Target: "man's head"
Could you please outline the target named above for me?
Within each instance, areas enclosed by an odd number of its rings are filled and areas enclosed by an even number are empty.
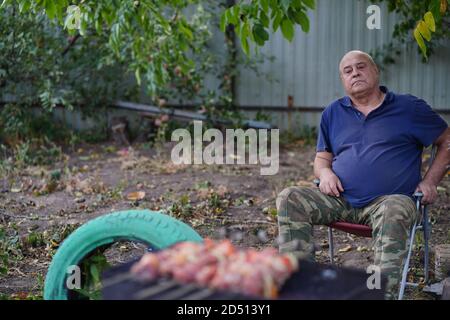
[[[358,97],[367,95],[378,89],[379,85],[379,70],[371,56],[364,52],[354,50],[356,51],[351,51],[345,54],[340,63],[339,66],[340,77],[346,93],[350,96]]]

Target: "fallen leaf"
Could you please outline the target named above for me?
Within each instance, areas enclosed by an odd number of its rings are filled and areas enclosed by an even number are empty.
[[[135,160],[130,160],[128,161],[123,161],[121,165],[121,170],[128,170],[132,169],[137,165],[137,161]]]
[[[228,192],[228,190],[226,186],[222,185],[220,185],[217,189],[216,193],[221,197],[224,197]]]
[[[26,173],[27,173],[32,176],[43,177],[46,175],[47,175],[47,170],[44,169],[44,168],[36,166],[30,166],[30,167],[26,169]]]
[[[74,202],[75,201],[77,203],[82,203],[86,201],[86,199],[84,198],[75,198]]]
[[[338,250],[339,253],[343,253],[348,252],[352,250],[352,246],[350,245],[348,245]]]
[[[278,216],[278,213],[276,208],[272,208],[269,210],[269,214],[275,217]]]
[[[106,146],[108,147],[104,147],[104,151],[108,153],[112,153],[117,152],[117,151],[116,147],[112,146]]]
[[[18,193],[22,191],[21,188],[12,188],[11,191],[13,193]]]
[[[369,250],[367,247],[363,246],[358,246],[357,249],[358,252],[368,252]]]
[[[145,196],[145,192],[141,191],[137,191],[139,192],[132,192],[127,195],[127,199],[131,201],[135,201],[142,200]]]
[[[122,149],[118,151],[117,150],[117,154],[120,156],[125,157],[129,155],[129,150],[127,149]]]
[[[309,181],[305,180],[301,180],[297,182],[297,185],[300,186],[310,187],[314,187],[316,185],[311,181],[313,180]]]
[[[59,245],[60,244],[56,241],[52,239],[51,238],[50,243],[52,248],[57,248]]]
[[[327,241],[323,241],[320,245],[320,247],[324,249],[329,248],[329,243]]]
[[[22,184],[22,189],[25,190],[30,190],[33,186],[33,180],[31,178],[27,178]]]
[[[29,294],[30,293],[24,292],[18,292],[20,293],[12,294],[11,296],[12,298],[20,300],[26,300],[28,298]]]
[[[49,194],[54,192],[57,188],[58,187],[58,183],[54,181],[49,181],[49,182],[44,184],[38,191],[39,195]]]
[[[209,190],[207,189],[201,189],[197,191],[197,197],[202,200],[205,199],[207,199],[209,195]]]

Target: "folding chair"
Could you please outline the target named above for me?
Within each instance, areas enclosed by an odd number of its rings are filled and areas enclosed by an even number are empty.
[[[421,200],[423,196],[422,192],[417,192],[413,195],[416,199],[416,208],[421,213],[418,220],[413,225],[410,232],[410,237],[408,245],[408,251],[404,266],[402,273],[402,279],[400,285],[398,300],[402,300],[404,295],[404,290],[407,285],[416,287],[420,285],[417,283],[407,282],[408,271],[416,232],[419,230],[423,232],[424,236],[424,280],[427,284],[429,273],[429,240],[431,232],[431,224],[429,219],[426,205],[421,204]],[[333,229],[339,230],[362,237],[372,237],[372,228],[366,225],[356,224],[344,222],[335,222],[328,225],[329,252],[330,260],[330,264],[334,263]],[[436,153],[436,147],[433,144],[429,164],[430,168]],[[321,180],[317,179],[314,179],[314,183],[319,186]]]

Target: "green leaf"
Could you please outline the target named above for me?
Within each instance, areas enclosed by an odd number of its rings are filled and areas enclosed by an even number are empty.
[[[256,43],[261,46],[269,39],[269,34],[261,24],[256,24],[253,28],[252,32]]]
[[[289,19],[285,18],[284,18],[281,24],[281,28],[283,36],[289,41],[291,42],[294,36],[294,27],[292,23]]]
[[[247,21],[243,23],[241,28],[240,31],[239,36],[242,38],[246,38],[250,35],[250,31],[248,22]]]
[[[45,10],[47,14],[48,18],[52,20],[56,15],[56,8],[55,4],[53,0],[47,0],[45,3]]]
[[[424,16],[424,20],[429,29],[433,32],[437,31],[436,30],[435,25],[435,21],[433,15],[429,10]]]
[[[7,5],[12,1],[10,0],[3,0],[2,4],[0,5],[0,9],[1,9]]]
[[[226,12],[222,14],[220,20],[220,30],[223,32],[225,32],[226,28],[227,23],[228,24]]]
[[[315,9],[315,0],[303,0],[303,1],[307,7],[308,7],[313,10]]]
[[[283,18],[283,15],[281,13],[277,13],[277,14],[274,19],[272,23],[272,27],[274,32],[276,32],[278,29],[280,25]]]
[[[108,26],[112,26],[111,25],[114,20],[114,14],[106,10],[102,10],[101,13],[102,18],[107,22]]]
[[[20,2],[19,3],[19,11],[22,13],[27,12],[29,9],[31,5],[31,2],[29,1],[22,1]]]
[[[237,26],[240,20],[239,19],[239,10],[235,10],[231,8],[229,8],[228,10],[227,8],[226,15],[227,15],[226,18],[229,24],[233,24],[233,25]],[[238,7],[237,9],[239,9]]]
[[[287,12],[290,6],[292,0],[281,0],[281,4],[280,2],[281,7],[284,12],[284,13],[288,13]]]
[[[414,36],[425,58],[427,58],[426,50],[427,51],[425,44],[418,28],[416,27],[414,31]]]
[[[293,0],[291,3],[291,9],[294,9],[294,11],[297,9],[304,8],[304,4],[303,4],[302,0]]]
[[[249,46],[248,41],[246,37],[244,38],[241,37],[240,40],[242,48],[244,52],[248,57],[249,54]]]
[[[135,71],[135,77],[137,81],[138,86],[142,85],[141,84],[141,81],[140,68],[137,68]]]
[[[302,29],[305,33],[308,33],[310,29],[310,24],[308,16],[302,11],[298,11],[294,13],[294,18],[296,23],[300,25]]]
[[[277,8],[279,8],[278,5],[278,0],[269,0],[269,4],[271,9],[274,10]]]
[[[86,34],[86,32],[88,28],[87,20],[85,19],[81,19],[81,21],[79,31],[81,36],[85,36]]]
[[[186,36],[189,40],[193,40],[193,34],[191,30],[182,23],[179,24],[180,29]]]
[[[260,11],[259,20],[260,23],[266,28],[268,28],[270,24],[270,20],[269,19],[264,11]]]
[[[99,281],[100,279],[100,273],[98,268],[96,264],[94,263],[93,262],[90,266],[90,275],[91,275],[94,282],[95,283]]]
[[[441,14],[440,10],[441,5],[440,0],[432,0],[429,6],[429,10],[432,14],[437,24],[439,22],[441,18]]]
[[[241,20],[240,17],[240,7],[235,5],[235,6],[232,7],[233,15],[232,15],[236,24]],[[230,9],[231,11],[231,8]]]
[[[260,1],[261,7],[264,13],[268,14],[269,10],[269,0],[262,0]]]
[[[429,30],[427,25],[424,21],[420,21],[417,27],[420,33],[423,37],[424,38],[428,41],[432,40],[431,39],[431,35],[430,30]]]
[[[56,16],[58,20],[59,23],[62,24],[64,23],[64,17],[63,8],[61,4],[59,3],[57,3],[56,6]]]
[[[94,26],[98,34],[101,34],[102,32],[102,21],[100,17],[96,20],[95,21]]]

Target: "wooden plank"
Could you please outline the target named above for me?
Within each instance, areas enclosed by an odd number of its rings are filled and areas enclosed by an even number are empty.
[[[442,245],[437,245],[435,248],[435,278],[439,281],[449,276],[450,270],[450,244],[440,244]]]

